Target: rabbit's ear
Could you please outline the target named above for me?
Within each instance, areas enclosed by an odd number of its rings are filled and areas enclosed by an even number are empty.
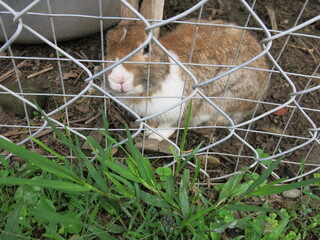
[[[164,4],[164,0],[144,0],[142,3],[141,7],[140,12],[146,19],[158,20],[162,20],[163,18]],[[159,28],[155,28],[157,29],[153,29],[153,33],[155,37],[158,37],[159,35]],[[151,23],[153,24],[157,22],[155,21]]]
[[[137,16],[128,8],[122,3],[121,2],[120,13],[120,17],[127,18],[136,18]],[[139,9],[139,0],[126,0],[129,4],[137,10]],[[130,20],[128,20],[122,19],[119,24],[124,25],[129,24],[130,22]]]

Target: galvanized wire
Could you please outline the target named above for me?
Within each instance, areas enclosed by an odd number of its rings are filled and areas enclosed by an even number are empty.
[[[217,177],[211,177],[208,172],[207,161],[201,172],[212,181],[219,181],[237,173],[239,164],[244,158],[252,162],[247,167],[252,168],[259,165],[263,168],[267,168],[260,161],[279,158],[308,147],[308,153],[300,158],[305,158],[304,165],[312,169],[286,180],[293,181],[312,174],[320,170],[320,160],[316,163],[308,163],[308,157],[314,149],[319,148],[319,122],[310,116],[309,112],[319,114],[320,110],[301,105],[302,97],[320,89],[319,83],[315,86],[310,86],[311,81],[320,80],[318,64],[312,74],[285,71],[278,62],[288,44],[289,37],[303,37],[320,40],[320,36],[295,32],[315,22],[320,20],[320,14],[298,25],[301,16],[308,2],[306,1],[293,27],[284,31],[268,29],[265,24],[250,5],[244,0],[238,0],[248,12],[247,23],[243,26],[232,26],[220,23],[219,26],[227,28],[233,27],[247,31],[258,31],[264,34],[264,38],[260,42],[264,49],[259,54],[246,62],[239,65],[213,65],[188,62],[181,62],[157,40],[151,30],[173,23],[215,26],[218,24],[199,22],[189,22],[181,19],[198,9],[202,9],[209,0],[201,0],[191,8],[171,18],[161,21],[151,21],[143,16],[124,0],[119,0],[135,14],[137,18],[128,18],[132,20],[137,20],[145,24],[145,30],[148,35],[147,39],[136,49],[122,59],[111,62],[104,59],[105,46],[104,21],[122,19],[118,17],[103,16],[102,5],[103,0],[99,0],[99,14],[96,16],[85,14],[52,13],[50,0],[46,0],[48,7],[48,13],[38,12],[33,8],[42,0],[34,0],[22,10],[17,11],[4,1],[0,1],[0,30],[5,38],[5,42],[0,48],[0,53],[7,50],[9,54],[5,56],[0,55],[0,62],[11,59],[20,87],[20,92],[14,92],[0,83],[1,94],[9,94],[25,104],[25,112],[27,105],[37,110],[37,106],[24,97],[40,93],[23,93],[20,84],[21,80],[17,74],[16,61],[21,60],[45,60],[57,63],[61,82],[62,93],[48,93],[46,95],[64,97],[64,103],[53,111],[44,113],[59,129],[67,129],[86,141],[86,136],[82,135],[82,130],[99,130],[99,128],[85,127],[71,127],[67,109],[78,100],[82,98],[91,98],[104,99],[104,107],[107,108],[106,100],[110,99],[133,117],[138,124],[137,128],[131,128],[133,138],[138,137],[146,128],[162,137],[184,160],[190,153],[182,153],[178,143],[178,136],[175,142],[161,135],[156,128],[153,128],[146,122],[177,107],[181,107],[191,99],[201,98],[208,103],[228,120],[230,126],[206,126],[190,127],[190,129],[206,128],[211,129],[223,129],[229,132],[220,139],[201,147],[196,155],[233,157],[237,159],[236,166],[233,172]],[[124,96],[113,96],[96,81],[101,78],[105,84],[105,74],[122,63],[150,64],[176,64],[193,82],[193,92],[184,97],[175,96],[179,101],[167,109],[148,116],[140,116],[122,102],[120,98],[129,98]],[[267,102],[262,100],[251,101],[266,105],[269,109],[258,115],[254,113],[252,118],[241,123],[237,124],[213,102],[214,97],[205,95],[201,89],[211,83],[240,69],[249,69],[257,71],[268,71],[271,78],[276,74],[284,78],[290,89],[287,99],[284,103]],[[79,59],[58,46],[53,18],[84,18],[100,20],[101,59],[95,59],[91,60]],[[56,57],[16,56],[12,53],[12,45],[22,32],[22,30],[27,31],[56,51]],[[85,85],[78,94],[67,94],[64,90],[64,84],[61,67],[61,62],[72,62],[87,75],[84,80]],[[254,129],[252,125],[262,118],[267,117],[284,108],[292,110],[282,133],[275,133]],[[158,45],[170,59],[170,63],[140,62],[127,62],[130,58],[152,42]],[[253,133],[276,137],[278,141],[269,157],[260,158],[248,135]],[[24,16],[46,16],[50,19],[53,41],[49,40],[38,31],[29,26],[24,21]],[[219,75],[200,83],[189,69],[190,66],[207,66],[222,67],[228,70]],[[286,133],[293,116],[297,111],[309,124],[306,135],[301,136],[297,134],[291,135]],[[44,121],[42,126],[32,126],[27,117],[27,125],[0,124],[0,128],[16,128],[27,129],[32,137],[37,137],[40,133],[49,128],[48,122]],[[242,145],[238,154],[217,152],[211,149],[226,142],[232,138],[236,138]],[[268,58],[273,67],[267,70],[248,67],[251,63],[264,56]],[[16,29],[13,35],[8,36],[5,24],[1,16],[12,15],[12,22],[16,24]],[[274,57],[271,53],[274,40],[287,37],[278,56]],[[303,90],[298,90],[292,77],[308,78],[308,82]],[[105,66],[109,66],[94,74],[85,64],[89,62]],[[288,149],[281,151],[283,139],[296,139],[295,145]],[[164,166],[170,167],[175,165],[176,161],[171,155],[155,155],[151,159],[165,158],[174,160]],[[53,115],[61,111],[65,112],[65,123],[52,117]],[[21,145],[32,142],[29,137],[14,143]],[[281,163],[294,165],[301,164],[284,158]],[[259,27],[251,27],[247,26],[251,17]],[[181,118],[175,130],[180,131],[184,129],[180,124]],[[116,129],[108,129],[112,132],[125,131],[125,129]],[[273,171],[273,177],[277,178],[284,177]],[[128,139],[122,139],[119,144],[124,144]],[[193,163],[189,162],[190,167],[196,167]],[[199,19],[203,18],[200,10]],[[70,154],[69,159],[76,158]],[[0,138],[11,139],[0,135]],[[191,49],[190,56],[194,54]],[[244,138],[240,133],[245,133]],[[143,142],[147,139],[144,135]],[[319,103],[320,99],[314,99]],[[95,93],[91,94],[93,88]]]

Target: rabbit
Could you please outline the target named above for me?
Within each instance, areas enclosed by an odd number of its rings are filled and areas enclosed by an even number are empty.
[[[162,111],[179,102],[193,91],[194,81],[156,44],[152,43],[137,53],[125,63],[118,65],[107,73],[107,88],[112,95],[119,96],[129,96],[133,98],[120,98],[121,101],[142,117],[148,116]],[[197,24],[178,24],[177,28],[156,39],[177,59],[183,63],[196,63],[196,65],[186,65],[199,82],[208,80],[228,70],[228,67],[217,67],[211,65],[238,65],[252,58],[261,52],[262,48],[255,38],[249,32],[245,32],[239,50],[237,49],[243,30],[231,27],[200,25],[196,31]],[[217,104],[236,124],[242,121],[254,111],[257,103],[238,99],[260,100],[264,98],[267,86],[268,72],[249,69],[241,69],[218,80],[200,87],[199,90],[208,97],[215,97],[210,100]],[[115,28],[108,31],[107,36],[106,59],[112,61],[116,61],[124,57],[143,43],[147,39],[147,34],[144,30],[146,26],[140,21],[125,21],[119,23]],[[179,119],[182,115],[181,124],[185,121],[188,104],[184,103],[167,112],[152,118],[151,126],[157,126],[156,133],[149,130],[147,132],[148,138],[160,140],[171,137],[178,125]],[[205,100],[196,93],[196,98],[192,100],[192,109],[190,126],[215,125],[230,125],[229,121]],[[248,67],[267,69],[268,65],[266,58],[262,57],[252,63]],[[200,23],[236,25],[219,20],[207,20]],[[152,64],[130,63],[131,62],[148,62]],[[188,22],[198,22],[194,19],[189,19]],[[234,57],[238,50],[238,56],[234,62]],[[194,49],[190,56],[193,43]],[[193,40],[196,35],[195,45]]]

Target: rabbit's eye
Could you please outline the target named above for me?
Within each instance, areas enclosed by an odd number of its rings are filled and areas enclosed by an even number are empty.
[[[143,53],[144,55],[149,53],[149,44],[145,46],[143,50]]]

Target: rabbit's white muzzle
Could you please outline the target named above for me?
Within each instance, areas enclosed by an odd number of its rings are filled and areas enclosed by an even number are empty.
[[[134,95],[139,94],[143,92],[143,88],[141,84],[136,86],[134,84],[134,74],[126,70],[126,68],[121,64],[113,68],[111,72],[108,76],[108,81],[111,89],[115,92],[120,93],[124,95]]]

